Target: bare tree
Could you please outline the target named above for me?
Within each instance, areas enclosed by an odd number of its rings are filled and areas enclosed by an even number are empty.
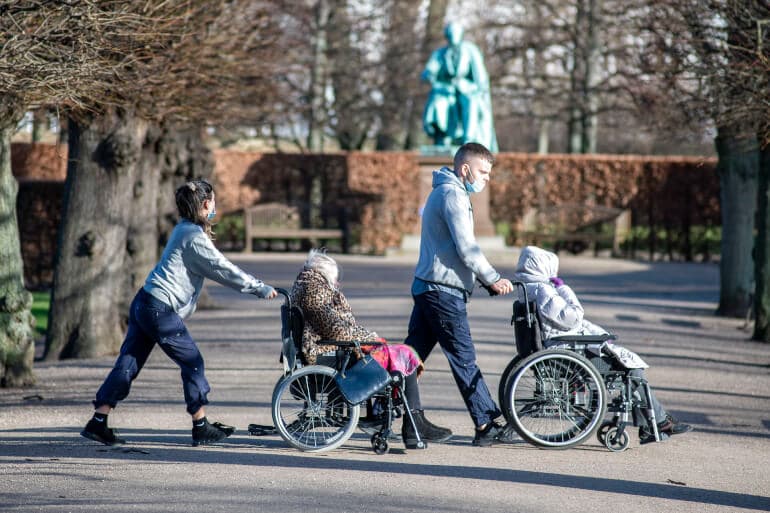
[[[156,39],[142,49],[112,87],[112,101],[89,105],[91,116],[76,112],[76,123],[70,124],[70,154],[61,241],[56,263],[52,309],[45,357],[49,359],[93,356],[114,353],[120,345],[125,305],[158,256],[158,220],[173,200],[167,185],[161,188],[162,168],[174,168],[172,155],[179,150],[164,133],[171,124],[192,126],[195,144],[201,147],[200,124],[228,117],[241,103],[241,90],[246,82],[269,102],[274,35],[279,27],[267,3],[240,1],[213,1],[191,4],[183,0],[160,3],[152,23],[163,22],[163,32],[156,32]],[[186,152],[203,158],[202,163],[177,167],[205,173],[212,163],[206,151]],[[174,175],[178,181],[186,175]]]
[[[33,323],[30,312],[31,296],[24,288],[18,229],[15,212],[17,185],[10,170],[10,136],[25,110],[43,105],[57,105],[80,109],[97,101],[107,101],[110,97],[110,87],[119,76],[121,70],[131,66],[134,59],[142,55],[134,51],[129,59],[127,50],[144,47],[164,30],[162,24],[148,24],[145,14],[129,12],[122,7],[126,2],[74,0],[65,4],[41,0],[6,1],[0,7],[0,100],[0,220],[0,271],[4,278],[0,286],[0,386],[24,385],[33,381],[32,364],[34,354]],[[115,32],[117,19],[125,32]]]
[[[419,56],[422,67],[427,62],[432,52],[443,44],[443,35],[449,2],[448,0],[429,0],[427,18]],[[424,107],[428,97],[429,87],[423,84],[411,103],[407,114],[408,128],[405,144],[405,149],[416,149],[426,138],[422,124],[422,118]],[[417,73],[421,72],[419,67]]]
[[[743,2],[736,0],[718,0],[706,2],[691,0],[670,0],[656,3],[648,25],[653,36],[647,56],[653,69],[668,79],[667,87],[658,94],[676,97],[679,105],[698,121],[710,119],[717,128],[716,147],[718,153],[721,191],[722,235],[720,266],[720,299],[718,315],[745,317],[756,291],[757,301],[766,291],[766,284],[755,281],[755,275],[764,281],[767,272],[760,269],[768,257],[761,244],[766,236],[761,230],[755,242],[754,233],[757,198],[762,198],[767,192],[758,189],[758,176],[761,170],[760,143],[768,135],[766,110],[758,106],[766,105],[768,98],[768,72],[759,63],[767,39],[761,29],[765,20],[770,19],[770,6],[765,2]],[[760,223],[757,227],[764,231],[767,226]]]
[[[419,74],[424,62],[420,49],[419,24],[418,26],[420,2],[405,0],[393,0],[388,11],[382,81],[381,86],[383,98],[380,111],[381,126],[376,139],[376,149],[381,150],[392,150],[403,149],[407,144],[409,132],[410,114],[415,110],[421,111],[425,99],[420,93]],[[422,98],[423,103],[418,105]]]

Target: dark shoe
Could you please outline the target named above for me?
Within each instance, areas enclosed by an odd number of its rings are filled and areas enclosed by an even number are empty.
[[[233,426],[226,425],[219,422],[215,422],[211,425],[218,429],[219,429],[225,433],[228,437],[233,434],[236,430],[237,429]]]
[[[472,443],[474,446],[487,447],[499,442],[499,438],[504,432],[505,428],[494,421],[490,421],[482,430],[476,428],[475,432],[475,436]]]
[[[658,429],[660,433],[664,433],[671,436],[686,433],[692,431],[692,426],[687,424],[681,423],[671,416],[667,415],[664,421],[658,424]]]
[[[436,425],[430,422],[424,415],[424,410],[412,410],[412,414],[421,439],[425,441],[440,443],[449,440],[452,436],[452,431],[448,429]],[[414,448],[417,443],[417,437],[414,426],[406,414],[402,424],[402,437],[407,448]]]
[[[93,418],[92,418],[81,432],[81,436],[101,443],[110,446],[122,445],[125,444],[125,440],[119,438],[117,430],[107,427],[107,420],[99,421]]]
[[[640,428],[639,435],[640,445],[645,445],[651,443],[656,442],[654,433],[648,432],[646,428]],[[659,441],[662,442],[668,440],[669,436],[668,434],[659,431],[660,439]]]
[[[506,424],[503,428],[502,432],[497,437],[498,442],[505,443],[514,443],[522,440],[516,431],[510,424]]]
[[[358,428],[368,435],[372,435],[379,432],[383,427],[387,420],[384,414],[380,414],[382,415],[370,416],[360,418],[358,424]]]
[[[670,416],[667,416],[662,422],[658,423],[658,431],[660,435],[661,441],[667,440],[671,436],[686,433],[693,430],[691,425],[680,423]],[[654,434],[646,426],[642,426],[639,430],[640,445],[642,445],[656,441]]]
[[[227,437],[231,434],[213,424],[206,422],[199,424],[194,424],[192,430],[192,445],[195,447],[202,445],[208,445],[219,442]]]

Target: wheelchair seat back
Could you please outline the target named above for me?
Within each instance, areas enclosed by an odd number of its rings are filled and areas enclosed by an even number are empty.
[[[296,366],[297,357],[302,354],[301,347],[304,324],[303,314],[299,307],[288,304],[284,304],[281,308],[282,332],[281,331],[282,341],[282,360],[284,364],[284,369],[287,373],[293,371]]]
[[[540,321],[537,313],[537,309],[534,301],[522,301],[518,300],[513,303],[513,314],[511,322],[514,327],[514,336],[518,354],[523,358],[531,354],[543,349]]]

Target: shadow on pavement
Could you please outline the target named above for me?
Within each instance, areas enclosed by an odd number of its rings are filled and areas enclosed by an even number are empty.
[[[313,470],[344,470],[349,473],[354,472],[393,474],[422,478],[427,476],[518,483],[565,489],[571,489],[683,501],[701,504],[733,507],[766,511],[770,510],[770,497],[689,487],[685,485],[641,482],[625,479],[617,479],[502,468],[491,468],[462,465],[443,465],[408,463],[401,461],[387,461],[387,455],[375,460],[365,461],[331,457],[327,454],[317,456],[307,455],[288,449],[292,454],[253,451],[240,453],[219,450],[215,448],[195,449],[181,445],[177,447],[155,446],[108,448],[96,445],[78,444],[46,444],[46,457],[29,457],[30,445],[7,440],[2,444],[7,463],[29,463],[37,460],[44,461],[75,457],[112,458],[131,460],[165,462],[257,466],[272,468],[277,467]],[[228,443],[226,447],[250,445],[249,440],[243,440],[243,444]],[[16,461],[9,457],[14,451],[22,458]],[[181,441],[182,434],[171,439]],[[275,441],[276,448],[283,444],[279,441]],[[346,479],[356,480],[351,474]]]

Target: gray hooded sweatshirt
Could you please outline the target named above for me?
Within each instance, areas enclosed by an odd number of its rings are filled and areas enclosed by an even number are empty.
[[[499,280],[500,276],[484,256],[475,238],[472,208],[469,195],[460,179],[453,170],[445,167],[433,172],[433,189],[426,202],[422,217],[420,252],[415,274],[416,278],[425,282],[461,291],[468,295],[472,292],[476,277],[485,285],[492,285]]]
[[[244,293],[253,293],[264,299],[272,292],[273,288],[245,272],[233,264],[217,249],[201,227],[183,218],[174,228],[160,260],[146,279],[144,290],[156,298],[169,305],[183,319],[188,317],[194,312],[205,278],[211,279],[219,283]]]

